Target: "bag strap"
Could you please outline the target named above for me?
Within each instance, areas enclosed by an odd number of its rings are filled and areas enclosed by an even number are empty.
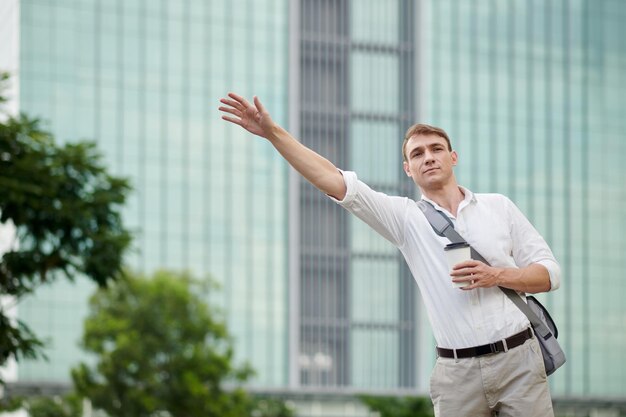
[[[444,213],[438,210],[429,202],[421,199],[417,204],[422,211],[437,235],[448,238],[453,243],[467,243],[465,239],[455,230],[452,222]],[[536,331],[545,339],[549,338],[552,334],[548,328],[515,290],[498,286],[518,308],[524,313],[531,323]],[[483,256],[479,253],[470,245],[472,259],[478,260],[488,265],[490,265]]]

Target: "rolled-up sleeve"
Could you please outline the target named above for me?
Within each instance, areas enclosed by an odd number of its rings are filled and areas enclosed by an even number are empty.
[[[550,282],[551,286],[549,291],[554,291],[560,287],[561,279],[561,272],[559,264],[553,260],[544,259],[536,262],[537,264],[541,264],[547,269],[550,277]]]
[[[516,263],[519,267],[525,267],[534,263],[542,265],[548,270],[550,281],[550,292],[559,288],[561,284],[561,269],[550,248],[545,240],[513,202],[507,199],[513,247],[513,256]]]
[[[356,196],[358,179],[356,173],[349,171],[345,171],[339,170],[343,177],[346,188],[346,193],[343,199],[339,200],[329,195],[329,198],[340,205],[344,207],[349,206],[354,200]]]
[[[331,196],[328,197],[337,203],[366,223],[382,236],[396,246],[399,247],[404,244],[405,234],[405,225],[407,208],[410,200],[405,197],[401,197],[389,196],[383,193],[372,190],[369,186],[358,179],[356,173],[349,171],[340,171],[343,176],[346,187],[346,193],[343,199],[339,200]]]

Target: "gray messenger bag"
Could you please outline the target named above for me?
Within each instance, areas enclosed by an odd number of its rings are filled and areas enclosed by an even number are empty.
[[[566,362],[565,355],[557,340],[558,330],[554,322],[545,308],[538,300],[531,296],[526,296],[526,303],[523,299],[516,291],[508,288],[499,287],[520,310],[526,315],[530,322],[540,345],[547,376],[553,373]],[[431,204],[422,200],[417,203],[436,233],[440,236],[446,237],[453,243],[467,243],[463,237],[455,230],[453,225],[446,215],[439,211]],[[477,252],[471,247],[472,259],[481,261],[488,265],[490,264]]]

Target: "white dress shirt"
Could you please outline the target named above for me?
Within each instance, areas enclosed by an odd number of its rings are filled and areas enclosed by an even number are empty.
[[[342,201],[332,199],[362,220],[397,247],[403,255],[419,287],[438,347],[457,349],[481,345],[497,341],[522,331],[530,325],[526,317],[498,287],[482,288],[466,291],[453,287],[449,270],[443,248],[451,241],[436,234],[415,201],[405,197],[390,196],[373,190],[357,178],[355,172],[341,171],[348,191]],[[465,196],[458,209],[456,217],[430,200],[433,204],[453,221],[455,229],[494,267],[518,268],[538,263],[546,267],[550,275],[551,291],[560,286],[560,268],[546,242],[516,206],[505,196],[498,194],[475,194],[461,186]]]

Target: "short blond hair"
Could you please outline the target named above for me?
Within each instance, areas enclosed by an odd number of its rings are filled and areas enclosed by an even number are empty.
[[[429,135],[433,134],[441,137],[445,139],[447,143],[449,151],[452,151],[451,143],[449,138],[446,132],[442,129],[438,127],[433,126],[426,124],[418,123],[411,126],[406,132],[402,146],[403,161],[407,162],[408,160],[405,151],[406,145],[409,139],[414,136],[421,135]]]

